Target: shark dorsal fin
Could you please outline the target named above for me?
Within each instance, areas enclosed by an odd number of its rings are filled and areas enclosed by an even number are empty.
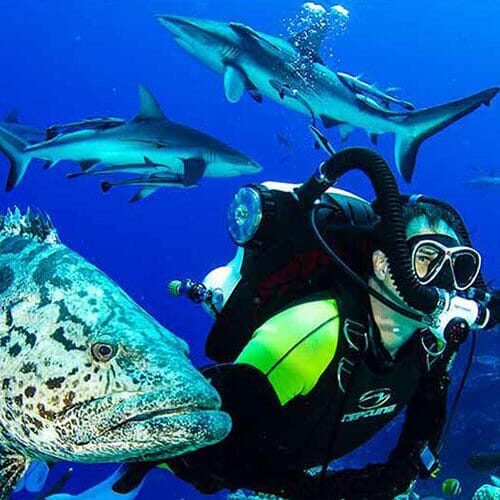
[[[7,115],[4,120],[7,123],[19,123],[19,114],[17,109],[12,109]]]
[[[139,86],[139,90],[140,108],[138,113],[134,119],[134,121],[155,120],[166,120],[166,117],[163,112],[158,102],[153,94],[144,85],[140,84]]]

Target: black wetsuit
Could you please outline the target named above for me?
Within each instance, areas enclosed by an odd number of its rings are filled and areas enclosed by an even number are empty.
[[[419,332],[400,350],[393,361],[381,343],[380,336],[370,317],[368,303],[344,296],[339,299],[339,337],[335,355],[307,395],[300,395],[283,404],[266,374],[252,366],[240,363],[218,365],[205,369],[204,373],[221,395],[224,410],[234,419],[232,433],[221,443],[169,462],[170,466],[179,477],[192,483],[203,493],[212,493],[224,488],[233,489],[244,488],[279,495],[287,498],[390,499],[406,490],[420,472],[416,460],[423,443],[428,442],[431,448],[436,449],[446,421],[447,394],[449,383],[448,366],[452,351],[432,359],[423,348]],[[347,470],[312,476],[303,470],[325,464],[357,448],[370,438],[406,407],[406,420],[398,443],[387,463],[371,465],[362,470]],[[316,332],[311,331],[303,338],[308,338]]]

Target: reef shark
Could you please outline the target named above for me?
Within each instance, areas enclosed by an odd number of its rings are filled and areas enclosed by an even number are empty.
[[[48,462],[62,461],[93,462],[154,461],[186,453],[220,441],[228,434],[231,424],[229,416],[220,410],[220,400],[215,390],[189,362],[187,344],[161,326],[102,272],[61,243],[56,231],[48,218],[30,211],[23,215],[15,209],[0,218],[0,499],[7,498],[33,460]]]
[[[473,169],[478,173],[475,177],[464,182],[465,185],[478,188],[500,188],[500,175],[493,169],[489,174],[479,168]]]
[[[161,173],[163,177],[170,177],[172,182],[184,185],[195,185],[204,177],[229,177],[260,172],[261,168],[254,160],[209,135],[167,119],[155,98],[142,84],[139,88],[140,100],[140,109],[135,118],[128,120],[109,118],[94,119],[64,126],[49,127],[49,140],[31,145],[5,128],[0,127],[0,147],[8,157],[11,165],[6,190],[12,190],[21,180],[31,160],[38,158],[46,161],[46,169],[63,160],[79,162],[85,174],[118,173],[138,173],[144,176]]]
[[[354,76],[334,71],[323,64],[319,51],[311,56],[311,43],[304,49],[294,40],[287,40],[259,32],[244,24],[233,22],[222,22],[170,15],[159,15],[158,20],[173,36],[175,41],[189,53],[223,76],[225,94],[230,102],[238,102],[247,90],[256,101],[261,102],[264,95],[297,111],[310,115],[314,121],[321,120],[326,127],[338,126],[344,140],[355,127],[364,128],[375,142],[378,134],[390,133],[395,134],[395,156],[397,168],[408,183],[412,179],[418,148],[423,141],[484,104],[488,104],[499,91],[497,86],[471,96],[439,106],[413,111],[411,103],[395,98],[392,92],[384,92]],[[397,105],[400,109],[392,109],[390,105]],[[308,60],[309,64],[303,65],[304,59]]]

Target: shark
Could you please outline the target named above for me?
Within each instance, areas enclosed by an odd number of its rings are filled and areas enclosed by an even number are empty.
[[[62,461],[83,463],[157,461],[187,453],[218,442],[226,437],[231,427],[230,417],[220,410],[220,398],[212,386],[190,362],[188,344],[158,323],[105,274],[62,243],[53,224],[45,214],[30,210],[13,209],[0,216],[0,499],[6,499],[35,460],[47,463]]]
[[[246,92],[257,102],[262,102],[264,96],[311,117],[314,125],[320,120],[326,128],[337,126],[344,141],[355,127],[367,130],[374,143],[379,134],[395,134],[395,163],[406,182],[412,181],[418,149],[423,141],[483,105],[488,105],[497,94],[500,87],[493,87],[465,98],[437,106],[414,111],[412,103],[396,98],[393,91],[385,92],[353,75],[332,70],[324,64],[319,53],[319,43],[307,44],[303,49],[296,39],[288,40],[260,32],[242,23],[207,20],[174,15],[159,15],[158,20],[172,35],[178,45],[210,68],[223,76],[225,96],[232,103],[237,103]],[[316,54],[310,55],[311,48],[316,46]],[[308,61],[307,65],[302,64],[304,60]]]
[[[169,177],[174,184],[197,185],[203,177],[230,177],[261,172],[262,168],[256,161],[211,136],[182,124],[169,120],[165,115],[153,94],[145,86],[139,85],[140,110],[132,120],[113,118],[100,118],[49,128],[49,139],[35,144],[31,144],[0,125],[0,149],[9,157],[10,167],[6,188],[8,192],[20,183],[32,159],[44,159],[46,168],[50,168],[63,159],[79,163],[85,175],[117,173],[137,173],[143,176],[161,173],[164,178]]]
[[[479,168],[475,168],[476,176],[464,182],[464,184],[471,187],[482,188],[500,188],[500,175],[494,170],[488,173]]]

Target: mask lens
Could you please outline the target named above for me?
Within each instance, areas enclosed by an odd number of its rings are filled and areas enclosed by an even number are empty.
[[[432,280],[439,271],[445,255],[443,250],[437,246],[431,243],[424,243],[415,248],[413,266],[416,274],[421,283],[425,284]]]
[[[452,256],[452,262],[456,283],[460,289],[465,289],[472,285],[478,274],[480,266],[480,260],[478,256],[475,252],[467,251],[460,251]]]

